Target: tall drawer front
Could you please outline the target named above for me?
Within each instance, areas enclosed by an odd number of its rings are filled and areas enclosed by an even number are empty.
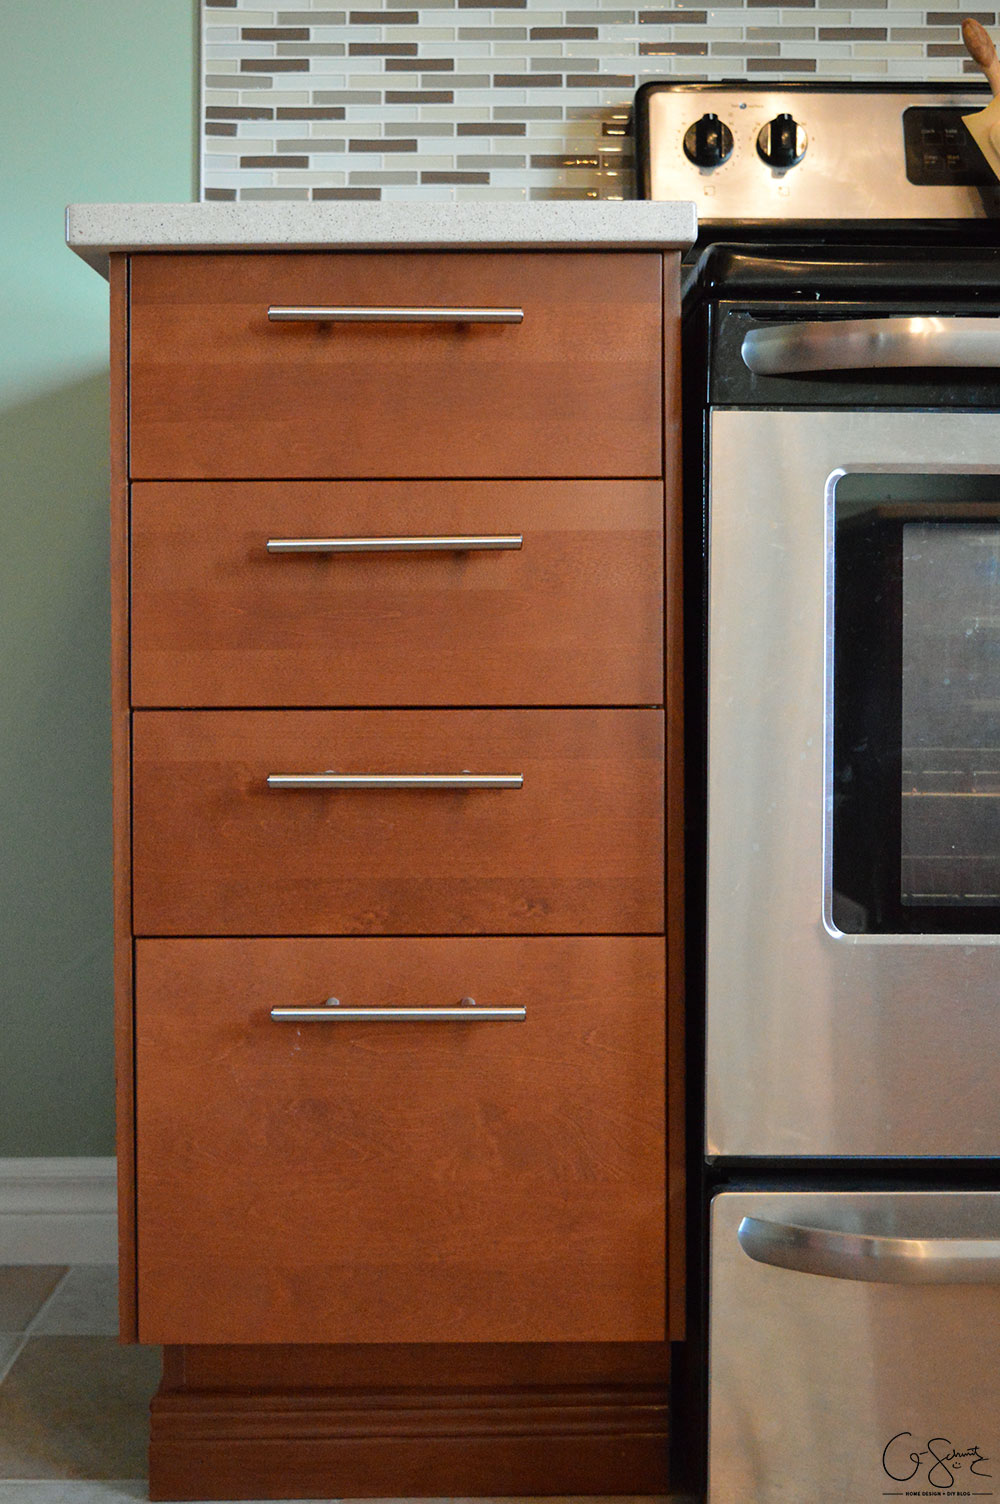
[[[573,710],[136,712],[133,730],[133,914],[137,935],[237,935],[659,932],[663,927],[663,714],[656,710]],[[520,789],[269,788],[268,776],[327,772],[342,774],[523,775]]]
[[[132,699],[137,706],[657,704],[663,697],[663,490],[660,482],[426,482],[137,483],[132,492]],[[484,547],[498,534],[520,547]],[[290,552],[295,541],[314,544],[313,552]],[[328,551],[355,547],[365,539],[366,552]],[[289,551],[268,551],[268,541]]]
[[[662,261],[656,254],[338,254],[147,256],[133,257],[130,348],[131,474],[136,478],[507,476],[654,476],[662,473]],[[268,308],[514,308],[524,311],[521,323],[271,322]]]
[[[664,1339],[664,952],[660,938],[223,941],[141,941],[136,945],[139,1340],[164,1343],[657,1341]],[[525,1008],[524,1022],[283,1022],[270,1017],[272,1006],[321,1006],[332,993],[346,1006],[425,1007],[475,997],[476,1005]]]

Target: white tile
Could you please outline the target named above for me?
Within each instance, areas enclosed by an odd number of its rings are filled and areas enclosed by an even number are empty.
[[[118,1305],[117,1268],[113,1265],[72,1266],[31,1327],[31,1336],[52,1335],[66,1336],[87,1335],[118,1335]]]

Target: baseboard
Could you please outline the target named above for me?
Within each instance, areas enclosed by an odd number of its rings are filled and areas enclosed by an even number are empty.
[[[499,1394],[355,1394],[350,1397],[312,1392],[256,1395],[157,1395],[152,1406],[149,1495],[152,1500],[474,1497],[663,1494],[668,1488],[668,1437],[665,1395],[661,1392],[584,1392]]]
[[[117,1260],[116,1202],[116,1160],[112,1157],[72,1157],[64,1158],[0,1158],[0,1264],[44,1264],[53,1265],[113,1263]]]
[[[163,1384],[151,1403],[150,1500],[526,1497],[632,1494],[659,1495],[668,1493],[668,1384],[663,1370],[667,1349],[657,1344],[521,1344],[468,1346],[165,1348]]]

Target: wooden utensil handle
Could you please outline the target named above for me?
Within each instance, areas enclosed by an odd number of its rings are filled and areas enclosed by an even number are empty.
[[[995,47],[986,29],[976,20],[967,17],[962,24],[962,37],[967,50],[972,58],[985,72],[994,94],[1000,93],[1000,66]]]

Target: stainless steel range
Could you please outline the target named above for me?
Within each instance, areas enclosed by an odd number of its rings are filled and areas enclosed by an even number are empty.
[[[710,1504],[863,1504],[886,1497],[1000,1497],[1000,189],[961,120],[990,97],[973,89],[648,85],[636,100],[640,179],[648,196],[695,199],[706,231],[690,265],[685,310],[691,681],[705,684],[703,748],[693,713],[692,760],[704,750],[703,804],[695,797],[693,829],[708,828],[704,925],[704,1132],[701,1164],[708,1246]]]

